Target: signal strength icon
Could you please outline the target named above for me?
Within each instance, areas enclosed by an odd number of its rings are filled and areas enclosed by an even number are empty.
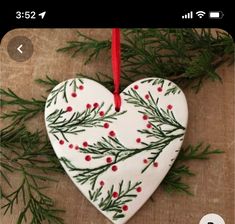
[[[193,11],[190,11],[190,12],[182,16],[182,19],[193,19]]]

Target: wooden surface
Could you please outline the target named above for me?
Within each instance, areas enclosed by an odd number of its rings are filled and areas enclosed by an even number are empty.
[[[227,224],[234,224],[234,78],[233,67],[223,66],[217,70],[223,79],[223,83],[206,81],[201,91],[196,95],[190,90],[185,91],[189,108],[189,123],[184,145],[197,143],[201,141],[212,144],[212,148],[219,148],[227,152],[222,155],[212,157],[211,160],[203,162],[199,161],[190,162],[190,166],[198,175],[192,178],[185,178],[185,181],[190,184],[194,196],[190,196],[183,194],[175,194],[169,195],[160,188],[153,194],[153,201],[149,200],[127,224],[197,224],[203,215],[210,213],[216,213],[221,215]],[[59,80],[64,80],[75,76],[75,74],[81,72],[85,74],[91,75],[98,71],[111,74],[111,63],[107,53],[95,62],[84,66],[85,56],[81,55],[72,59],[66,54],[57,53],[56,49],[64,46],[66,41],[72,40],[76,38],[76,30],[70,29],[65,30],[59,29],[34,29],[28,30],[18,29],[7,33],[4,37],[1,44],[1,86],[5,88],[9,87],[21,96],[27,98],[33,97],[37,98],[44,94],[44,89],[33,82],[37,78],[43,78],[47,74]],[[55,199],[57,206],[67,211],[63,216],[66,224],[106,224],[111,223],[93,207],[82,195],[76,188],[67,176],[61,175],[57,175],[58,183],[51,184],[52,188],[48,189],[48,194]],[[34,53],[31,59],[25,62],[18,63],[9,58],[6,50],[8,41],[13,37],[19,35],[24,35],[28,37],[32,40],[34,47]],[[86,29],[88,30],[80,30],[93,37],[101,39],[110,38],[110,30]],[[3,216],[2,211],[0,219],[2,224],[15,224],[19,213],[16,207],[12,215]],[[43,115],[42,115],[30,123],[30,128],[33,130],[44,127]],[[10,180],[17,185],[19,177],[13,175]]]

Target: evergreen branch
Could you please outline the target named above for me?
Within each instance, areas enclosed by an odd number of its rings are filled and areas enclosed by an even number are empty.
[[[51,78],[47,75],[46,75],[45,79],[37,79],[35,80],[37,84],[38,83],[42,85],[48,86],[49,87],[46,91],[46,92],[50,92],[55,86],[59,84],[59,81]]]
[[[7,89],[7,90],[0,89],[0,105],[1,107],[10,106],[15,106],[19,107],[19,109],[4,113],[0,116],[0,118],[4,119],[8,119],[8,118],[18,122],[27,120],[35,116],[39,113],[44,111],[45,101],[43,100],[38,100],[33,98],[30,100],[24,99],[15,94],[11,89]]]
[[[142,77],[160,77],[175,81],[182,87],[190,86],[196,91],[198,91],[206,79],[215,80],[222,80],[216,70],[220,65],[227,62],[231,63],[234,59],[234,44],[230,35],[224,32],[217,31],[214,35],[210,29],[200,29],[202,30],[188,29],[122,29],[123,41],[121,45],[122,59],[122,79],[127,81],[127,83],[131,83]],[[103,50],[109,50],[111,45],[109,40],[98,41],[80,33],[84,39],[81,41],[70,41],[66,47],[59,50],[63,52],[71,52],[73,57],[80,53],[90,53],[86,62],[87,63],[93,59],[98,57]]]
[[[174,164],[166,176],[163,180],[161,184],[166,191],[169,192],[184,192],[192,196],[192,192],[190,190],[190,186],[186,183],[183,182],[182,179],[185,176],[192,176],[196,175],[190,170],[190,168],[186,165],[182,163],[185,162],[193,160],[202,160],[209,159],[210,154],[211,155],[218,155],[222,153],[224,153],[224,151],[217,149],[212,150],[210,149],[210,145],[205,146],[204,147],[202,143],[199,143],[194,146],[190,145],[186,147],[182,147],[176,160]]]
[[[46,220],[50,223],[51,222],[61,224],[63,223],[63,219],[56,215],[60,212],[64,210],[53,209],[53,203],[52,199],[40,191],[40,187],[39,187],[37,182],[38,176],[31,174],[26,172],[23,166],[21,166],[20,171],[23,175],[22,183],[19,186],[15,191],[5,196],[5,199],[8,201],[0,208],[4,210],[4,215],[8,212],[12,213],[13,211],[14,204],[18,203],[20,195],[22,195],[23,202],[25,207],[21,212],[18,218],[18,223],[22,223],[23,221],[27,221],[27,214],[31,213],[33,216],[31,223],[40,223]]]
[[[4,209],[4,214],[13,212],[14,206],[19,200],[23,200],[23,203],[20,214],[18,218],[18,223],[23,223],[23,221],[28,222],[27,217],[32,216],[31,223],[41,223],[44,221],[48,221],[48,223],[55,223],[62,224],[63,220],[57,214],[63,210],[54,209],[54,205],[53,200],[43,193],[45,186],[41,187],[43,182],[48,181],[56,181],[50,177],[52,172],[63,172],[59,163],[47,139],[41,135],[41,132],[37,131],[34,133],[29,132],[23,124],[18,123],[14,123],[1,130],[0,134],[1,140],[0,147],[1,145],[1,160],[0,165],[2,178],[6,181],[12,191],[11,193],[6,194],[1,186],[1,200],[5,201],[1,208]],[[11,184],[7,174],[10,174],[14,173],[22,177],[20,186],[14,186]]]
[[[210,150],[211,146],[209,145],[203,147],[203,143],[200,143],[194,146],[190,145],[185,148],[182,147],[181,151],[179,152],[178,159],[179,161],[196,160],[204,160],[209,159],[209,155],[214,154],[220,154],[225,152],[219,149]]]
[[[79,53],[89,53],[89,55],[84,64],[86,64],[90,62],[93,58],[97,58],[101,51],[103,50],[107,50],[111,48],[111,42],[108,40],[102,41],[98,41],[85,35],[78,31],[77,32],[79,40],[77,41],[68,41],[66,46],[57,50],[59,52],[64,52],[71,53],[71,56],[74,57]]]

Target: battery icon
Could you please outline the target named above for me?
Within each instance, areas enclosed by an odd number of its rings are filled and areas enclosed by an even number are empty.
[[[222,11],[212,11],[210,12],[209,13],[209,18],[212,19],[222,19],[224,15]]]

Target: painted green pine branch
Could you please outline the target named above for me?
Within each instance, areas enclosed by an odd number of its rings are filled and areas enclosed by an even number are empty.
[[[177,130],[182,129],[180,130],[185,130],[185,126],[184,128],[176,119],[174,115],[173,111],[169,110],[170,109],[164,110],[165,109],[159,107],[158,104],[159,99],[158,97],[155,101],[154,99],[151,93],[152,92],[148,92],[149,98],[148,100],[143,99],[136,90],[132,89],[122,93],[127,97],[124,100],[129,103],[134,105],[136,107],[142,108],[141,112],[140,113],[148,115],[149,120],[153,123],[157,123],[160,125],[168,125],[173,127],[175,129],[168,130],[164,130],[168,133],[171,133]]]
[[[173,94],[173,95],[177,93],[177,94],[181,93],[181,91],[179,87],[173,83],[169,82],[166,88],[166,90],[164,94],[164,96],[166,96],[172,94]],[[153,85],[154,86],[159,85],[157,86],[163,88],[163,87],[166,80],[159,78],[158,79],[154,78],[148,78],[150,79],[146,79],[140,82],[143,83],[148,83]]]
[[[94,189],[96,182],[99,176],[100,175],[109,169],[109,164],[107,165],[103,165],[99,167],[93,168],[80,168],[76,167],[72,164],[70,160],[69,160],[65,157],[61,157],[60,160],[60,161],[71,171],[79,172],[73,176],[78,182],[79,183],[83,184],[89,181],[92,187],[92,191]]]
[[[94,159],[98,159],[108,155],[115,156],[122,152],[128,152],[129,149],[124,146],[116,137],[112,137],[108,136],[107,138],[103,137],[100,140],[93,144],[90,144],[86,147],[80,147],[79,150],[82,153],[88,154],[92,154]]]
[[[132,191],[135,191],[137,187],[142,183],[140,182],[136,182],[136,183],[132,185],[131,181],[128,182],[128,185],[126,190],[123,189],[123,181],[121,181],[120,185],[119,183],[118,195],[116,199],[113,199],[113,193],[114,185],[112,185],[111,189],[110,189],[106,198],[102,198],[99,204],[99,207],[104,211],[111,211],[116,213],[113,215],[113,219],[116,220],[120,218],[124,217],[124,214],[119,214],[123,212],[122,210],[122,206],[126,205],[127,203],[132,201],[134,199],[133,198],[137,197],[136,191],[135,193]]]
[[[100,186],[100,187],[93,191],[93,193],[90,189],[89,192],[89,197],[91,201],[96,202],[98,199],[102,194],[102,191],[101,193],[103,186]]]
[[[157,86],[161,87],[165,86],[164,85],[165,80],[161,78],[147,78],[149,79],[145,79],[141,81],[142,84],[145,83],[151,84],[153,86],[159,85]]]
[[[148,161],[149,161],[147,165],[145,167],[141,172],[142,173],[146,171],[150,166],[154,164],[154,163],[165,148],[173,141],[178,138],[181,138],[185,135],[183,134],[180,134],[176,135],[172,135],[168,136],[165,138],[158,141],[156,145],[156,150],[151,151],[151,156],[148,157]],[[152,144],[156,144],[154,143],[156,142],[152,143]]]
[[[68,86],[68,81],[65,81],[65,82],[55,89],[55,87],[50,93],[50,98],[48,98],[46,103],[46,107],[48,107],[52,104],[56,104],[57,103],[57,99],[60,94],[62,94],[62,98],[66,101],[64,102],[68,102],[66,91],[66,90]]]
[[[97,107],[89,108],[85,110],[82,112],[75,112],[67,119],[62,116],[66,113],[68,113],[67,110],[60,109],[60,110],[57,109],[50,114],[46,118],[49,123],[50,133],[51,133],[58,139],[59,139],[58,134],[61,134],[66,141],[68,141],[66,137],[66,135],[67,135],[71,134],[76,135],[80,132],[82,132],[86,129],[83,128],[94,127],[101,127],[104,122],[112,123],[113,121],[117,119],[117,117],[122,115],[122,114],[126,113],[126,111],[116,112],[117,111],[112,112],[112,109],[113,105],[111,105],[104,111],[102,111],[103,106],[104,108],[104,103],[103,103]],[[100,115],[101,111],[104,114]]]
[[[114,185],[111,186],[107,193],[107,196],[101,198],[98,205],[101,210],[103,211],[110,212],[114,212],[113,219],[114,220],[125,217],[125,215],[123,212],[122,207],[133,200],[133,198],[137,197],[136,190],[136,189],[141,183],[142,182],[137,182],[133,184],[129,181],[126,187],[124,183],[123,179],[119,184],[118,190],[114,192]],[[101,195],[103,195],[99,192],[102,190],[102,186],[98,188],[92,193],[90,191],[90,195],[95,196],[96,196],[96,202]],[[114,197],[114,193],[116,194]]]
[[[151,122],[149,122],[149,125],[151,125],[151,129],[146,129],[138,130],[138,132],[139,132],[146,135],[147,138],[151,137],[157,139],[162,139],[167,137],[167,133],[163,130],[162,129],[160,125],[155,124]]]
[[[68,80],[61,84],[56,88],[54,87],[55,85],[58,81],[47,76],[45,80],[39,79],[38,79],[35,81],[41,84],[45,84],[50,86],[50,93],[49,98],[48,98],[46,103],[46,107],[48,107],[52,104],[56,104],[57,103],[57,99],[61,94],[63,99],[66,101],[64,102],[68,102],[67,95],[66,90],[67,92],[67,88],[71,86],[73,87],[73,90],[75,93],[78,88],[79,90],[78,81],[80,84],[84,84],[83,80],[79,78],[73,79],[72,81]]]
[[[177,135],[172,135],[165,139],[161,139],[155,142],[153,142],[149,144],[142,148],[138,148],[121,150],[118,149],[114,156],[113,160],[109,163],[93,168],[79,168],[74,166],[68,159],[64,157],[60,158],[60,161],[64,163],[64,164],[70,171],[74,171],[78,173],[73,176],[73,178],[75,178],[79,183],[83,184],[89,181],[92,187],[93,190],[94,188],[97,180],[99,176],[105,172],[114,165],[118,163],[145,151],[152,151],[151,153],[152,157],[149,157],[150,163],[140,172],[142,173],[146,171],[149,167],[152,163],[153,164],[165,147],[176,138],[180,138],[184,135],[183,134],[179,134]],[[90,150],[86,151],[86,149],[82,149],[84,153],[90,152]],[[98,152],[94,153],[95,157],[96,157]],[[101,152],[98,157],[99,157],[99,159],[102,154]]]

